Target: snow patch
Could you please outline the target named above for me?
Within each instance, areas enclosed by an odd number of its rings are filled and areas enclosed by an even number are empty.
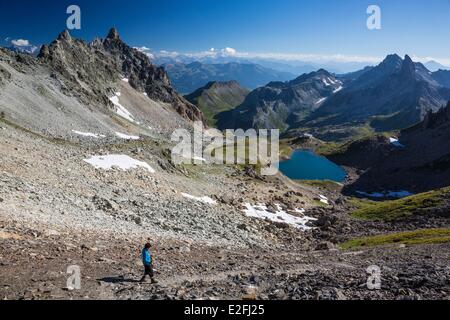
[[[116,113],[120,116],[126,119],[131,122],[136,122],[133,117],[131,113],[122,105],[120,104],[119,99],[119,98],[121,94],[122,93],[118,92],[112,97],[108,99],[117,107]]]
[[[329,199],[326,197],[322,195],[319,195],[319,200],[320,202],[325,204],[328,205],[329,205]]]
[[[327,78],[323,78],[322,81],[326,86],[330,86],[333,84],[330,80],[330,82],[327,82],[331,79]]]
[[[199,202],[201,202],[207,204],[214,205],[218,203],[211,198],[206,196],[202,197],[198,197],[185,193],[181,193],[182,196],[189,199]]]
[[[342,84],[341,86],[334,90],[333,93],[336,93],[342,90],[343,88]]]
[[[398,138],[392,137],[390,137],[389,140],[390,140],[390,144],[394,145],[396,147],[400,148],[404,148],[405,146],[399,142]]]
[[[267,220],[274,222],[281,223],[285,223],[290,225],[296,228],[304,231],[312,229],[312,227],[307,226],[307,222],[318,220],[311,217],[305,216],[305,209],[296,209],[295,212],[304,216],[303,217],[299,217],[289,214],[283,210],[279,204],[276,204],[276,213],[269,212],[267,207],[263,204],[253,205],[246,203],[244,213],[249,217]]]
[[[122,78],[122,82],[123,81],[127,83],[129,83],[129,79],[127,78]]]
[[[140,138],[139,136],[135,136],[124,134],[119,132],[115,132],[116,136],[117,136],[122,139],[131,140],[139,140]]]
[[[99,138],[103,138],[107,137],[105,135],[97,134],[86,132],[82,132],[74,130],[72,130],[72,132],[78,135],[86,137],[90,137],[98,139]]]
[[[317,105],[320,104],[326,100],[328,98],[324,97],[326,98],[322,98],[318,100],[315,104]]]
[[[151,173],[155,173],[155,170],[149,165],[145,162],[134,159],[126,155],[120,155],[112,154],[114,155],[98,156],[92,156],[91,158],[82,160],[99,169],[109,170],[116,167],[122,170],[126,171],[130,169],[134,169],[140,167],[145,169]]]

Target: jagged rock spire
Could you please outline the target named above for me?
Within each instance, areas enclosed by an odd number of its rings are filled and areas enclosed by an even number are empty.
[[[119,34],[116,28],[112,27],[114,28],[111,28],[107,36],[107,39],[115,40],[119,40],[120,38]]]
[[[409,55],[405,55],[404,62],[405,63],[409,65],[413,65],[414,63],[410,56]]]
[[[66,41],[70,41],[72,39],[70,34],[68,30],[67,29],[65,30],[59,34],[58,38],[57,39],[57,40],[64,41],[64,40]]]
[[[403,61],[401,72],[401,74],[405,77],[410,78],[414,78],[415,74],[415,65],[409,55],[406,55]]]

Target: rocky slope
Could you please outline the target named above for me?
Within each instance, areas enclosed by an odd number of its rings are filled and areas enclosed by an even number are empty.
[[[106,39],[96,39],[90,45],[81,40],[72,39],[68,31],[63,32],[54,43],[48,46],[43,46],[38,58],[43,61],[70,82],[65,84],[73,92],[84,93],[85,102],[90,104],[94,101],[105,104],[105,94],[111,83],[111,79],[117,79],[121,77],[128,80],[130,85],[136,90],[146,93],[150,99],[171,104],[176,111],[185,118],[194,121],[203,119],[200,111],[175,92],[163,68],[157,67],[151,64],[147,56],[141,52],[126,45],[120,38],[116,29],[111,29]]]
[[[119,132],[136,135],[169,135],[175,129],[181,127],[189,127],[191,121],[204,119],[201,111],[175,92],[172,88],[163,69],[153,66],[145,55],[129,47],[121,40],[114,28],[105,40],[99,39],[90,44],[78,39],[73,39],[66,30],[49,46],[43,46],[38,58],[24,54],[17,54],[6,49],[0,49],[0,108],[6,119],[35,131],[61,138],[70,138],[74,136],[73,131],[93,133],[110,137]]]
[[[430,111],[422,122],[400,132],[399,137],[384,135],[380,135],[344,144],[336,151],[327,156],[342,165],[356,169],[358,173],[357,177],[346,188],[348,192],[363,191],[377,192],[389,190],[406,190],[413,193],[422,192],[438,188],[446,187],[450,178],[449,151],[450,146],[448,140],[450,133],[450,103],[445,108],[441,108],[438,112],[434,113]]]
[[[216,116],[222,112],[228,111],[235,108],[241,104],[250,91],[240,86],[240,85],[237,81],[219,82],[214,81],[209,83],[205,86],[186,96],[185,98],[200,109],[204,113],[207,123],[211,126],[215,126],[217,120]]]
[[[174,167],[164,155],[164,146],[153,139],[119,144],[91,145],[88,138],[74,145],[50,140],[2,122],[0,126],[0,188],[0,296],[4,299],[281,299],[321,299],[334,300],[357,299],[449,299],[448,244],[365,248],[349,251],[339,249],[338,243],[356,236],[398,231],[415,226],[410,224],[360,221],[349,216],[346,208],[332,191],[305,187],[278,177],[263,182],[246,176],[232,168],[219,170],[213,167]],[[243,211],[245,203],[267,203],[269,207],[279,202],[285,208],[302,206],[308,215],[319,219],[309,224],[317,229],[302,231],[284,223],[275,223],[247,216]],[[122,153],[149,163],[156,170],[153,174],[141,168],[126,171],[97,169],[82,161],[91,155]],[[139,259],[141,246],[149,237],[152,241],[158,285],[139,283],[141,268]],[[383,280],[381,290],[367,290],[367,268],[373,264],[381,266]],[[81,267],[81,290],[67,289],[67,268],[74,265]],[[333,205],[320,207],[311,200],[319,194],[326,194]],[[184,192],[200,197],[208,195],[217,201],[214,205],[185,197]],[[430,226],[445,226],[445,220],[440,219]]]
[[[433,79],[439,83],[441,85],[447,88],[450,88],[450,71],[448,70],[439,70],[433,73]]]

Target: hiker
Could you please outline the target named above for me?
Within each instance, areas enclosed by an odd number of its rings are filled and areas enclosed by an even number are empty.
[[[148,275],[149,275],[151,279],[151,284],[156,284],[157,282],[154,278],[153,266],[152,264],[153,262],[151,253],[150,251],[151,245],[148,241],[142,251],[142,259],[144,267],[144,274],[141,280],[141,282],[145,282],[147,274]]]

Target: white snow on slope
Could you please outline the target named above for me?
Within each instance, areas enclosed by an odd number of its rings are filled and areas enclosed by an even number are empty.
[[[198,197],[185,193],[181,193],[182,196],[189,199],[199,202],[200,202],[207,204],[214,205],[217,203],[211,198],[206,196],[202,197]]]
[[[396,147],[400,148],[404,148],[405,146],[399,142],[400,141],[396,138],[392,137],[390,138],[389,139],[391,144],[395,146]]]
[[[329,201],[328,198],[322,195],[319,195],[319,199],[320,199],[319,201],[327,205],[329,205]]]
[[[115,132],[116,136],[122,139],[129,140],[139,140],[140,138],[139,136],[135,136],[124,134],[119,132]]]
[[[268,220],[274,222],[281,223],[285,223],[290,225],[296,228],[304,231],[312,229],[312,227],[307,226],[307,222],[318,220],[304,215],[305,211],[304,209],[296,209],[295,212],[304,216],[303,217],[299,217],[289,214],[282,209],[280,205],[276,204],[276,213],[269,212],[267,207],[263,204],[256,205],[252,205],[247,203],[245,204],[246,210],[245,208],[244,213],[248,216],[254,218]]]
[[[326,86],[331,86],[333,84],[330,80],[329,78],[323,78],[322,81]]]
[[[129,82],[129,79],[128,78],[124,78],[121,80],[127,83]]]
[[[103,138],[107,137],[105,135],[97,134],[86,132],[82,132],[74,130],[72,130],[72,132],[78,135],[86,137],[90,137],[98,139],[99,138]]]
[[[341,86],[334,90],[333,93],[336,93],[342,90],[343,88],[342,84]]]
[[[109,170],[116,167],[122,170],[126,171],[130,169],[134,169],[140,167],[145,169],[151,173],[155,173],[155,170],[149,165],[145,162],[134,159],[126,155],[121,155],[111,154],[113,155],[97,156],[92,156],[91,158],[82,160],[99,169]]]
[[[321,103],[327,99],[326,97],[324,98],[322,98],[318,100],[315,104],[317,105]]]
[[[115,105],[117,109],[116,113],[120,116],[126,119],[131,122],[136,122],[133,117],[131,113],[122,105],[121,105],[119,101],[119,96],[120,98],[121,94],[122,93],[118,92],[112,97],[108,99]]]

